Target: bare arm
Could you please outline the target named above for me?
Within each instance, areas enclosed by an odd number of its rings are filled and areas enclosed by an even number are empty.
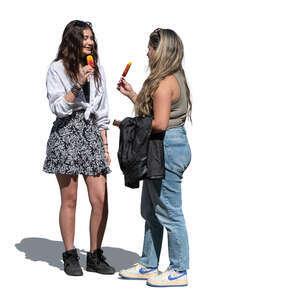
[[[176,100],[179,97],[180,91],[176,78],[173,76],[169,76],[160,82],[159,86],[155,93],[153,103],[154,120],[152,122],[152,128],[153,132],[159,132],[167,130],[170,114],[171,106],[172,102]],[[130,84],[122,77],[118,84],[117,88],[120,92],[128,97],[134,104],[136,100],[137,95],[132,88]]]
[[[82,67],[81,65],[79,68],[78,81],[77,87],[79,88],[87,81],[89,81],[90,75],[94,73],[94,69],[90,66],[87,65],[87,66]],[[75,101],[76,97],[72,91],[69,91],[64,97],[67,102],[72,103]]]
[[[109,166],[111,161],[109,154],[108,149],[107,133],[107,131],[105,130],[100,130],[100,133],[103,141],[105,152],[106,159],[108,163]]]
[[[64,96],[66,97],[64,97],[67,102],[72,103],[74,102],[76,97],[73,93],[74,92],[70,91]]]
[[[107,135],[107,131],[105,130],[100,130],[100,132],[103,142],[105,150],[105,151],[107,150],[108,152],[108,148]]]
[[[126,96],[134,103],[135,103],[137,96],[136,92],[135,92],[130,84],[122,77],[121,78],[117,86],[117,88],[122,94]]]
[[[176,93],[177,83],[176,79],[172,76],[168,76],[168,77],[161,81],[158,88],[155,93],[153,103],[154,120],[152,122],[152,128],[153,132],[159,132],[167,130],[169,120],[172,101],[174,101],[174,95],[176,98]]]

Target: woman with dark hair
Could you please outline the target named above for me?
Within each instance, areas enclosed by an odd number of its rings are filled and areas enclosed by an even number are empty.
[[[147,55],[149,59],[150,74],[145,81],[141,90],[137,96],[131,86],[123,77],[116,88],[125,95],[134,103],[136,114],[140,116],[153,116],[152,133],[165,132],[164,141],[165,179],[144,179],[143,184],[141,206],[141,213],[146,222],[142,256],[139,262],[129,269],[119,271],[120,277],[128,279],[147,279],[147,286],[187,286],[187,275],[186,271],[189,267],[189,253],[188,238],[182,209],[181,188],[182,177],[191,160],[191,153],[184,126],[187,115],[191,118],[191,107],[190,94],[182,64],[184,54],[182,41],[174,31],[169,29],[156,29],[150,36]],[[164,228],[167,230],[170,265],[165,272],[159,273],[158,268]]]
[[[46,173],[55,173],[60,188],[61,198],[61,204],[59,218],[59,223],[66,252],[63,253],[64,271],[69,275],[78,276],[83,275],[79,262],[79,257],[74,246],[75,222],[75,215],[77,199],[78,175],[82,174],[86,184],[92,209],[90,219],[90,250],[87,254],[87,266],[86,270],[103,274],[112,274],[116,271],[106,262],[101,246],[106,226],[108,213],[107,191],[106,176],[110,171],[109,165],[110,161],[106,131],[109,123],[108,114],[108,105],[105,76],[103,68],[100,64],[97,51],[97,44],[91,23],[75,20],[67,25],[63,33],[57,56],[50,66],[47,75],[47,96],[49,100],[50,109],[57,117],[53,125],[47,145],[47,154],[43,169]],[[92,55],[94,62],[94,66],[87,65],[86,60],[87,55]]]

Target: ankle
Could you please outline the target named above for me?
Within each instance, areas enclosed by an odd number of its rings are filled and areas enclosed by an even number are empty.
[[[73,247],[65,247],[65,252],[69,252],[74,250],[75,249],[74,245]]]
[[[87,253],[90,253],[91,255],[102,254],[103,254],[103,250],[101,248],[97,248],[95,249],[91,249],[90,252]]]

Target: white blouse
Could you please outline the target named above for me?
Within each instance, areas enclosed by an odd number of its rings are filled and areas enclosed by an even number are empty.
[[[99,83],[99,88],[96,87],[93,75],[90,76],[90,98],[89,103],[86,102],[83,90],[81,90],[73,103],[67,102],[64,97],[72,88],[73,84],[65,71],[62,60],[52,62],[47,73],[46,83],[47,87],[47,95],[51,111],[59,118],[62,118],[71,115],[74,111],[85,110],[85,120],[89,119],[90,115],[94,113],[97,127],[101,130],[107,130],[110,122],[108,116],[108,105],[105,74],[102,66],[98,65],[102,82]]]

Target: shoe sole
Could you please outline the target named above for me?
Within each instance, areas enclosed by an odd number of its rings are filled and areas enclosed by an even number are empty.
[[[108,273],[104,273],[99,271],[96,271],[95,269],[88,267],[86,269],[87,272],[92,272],[104,275],[112,275],[116,272],[111,273],[113,272]]]
[[[147,280],[150,278],[148,277],[149,278],[134,277],[129,277],[122,275],[119,273],[119,275],[122,279],[137,280]]]
[[[83,273],[76,274],[72,274],[68,273],[65,271],[65,275],[66,274],[69,276],[75,276],[73,277],[83,276]]]
[[[155,287],[183,287],[189,285],[186,283],[187,284],[183,284],[173,285],[175,284],[171,285],[158,285],[152,284],[148,282],[146,283],[148,286]]]

